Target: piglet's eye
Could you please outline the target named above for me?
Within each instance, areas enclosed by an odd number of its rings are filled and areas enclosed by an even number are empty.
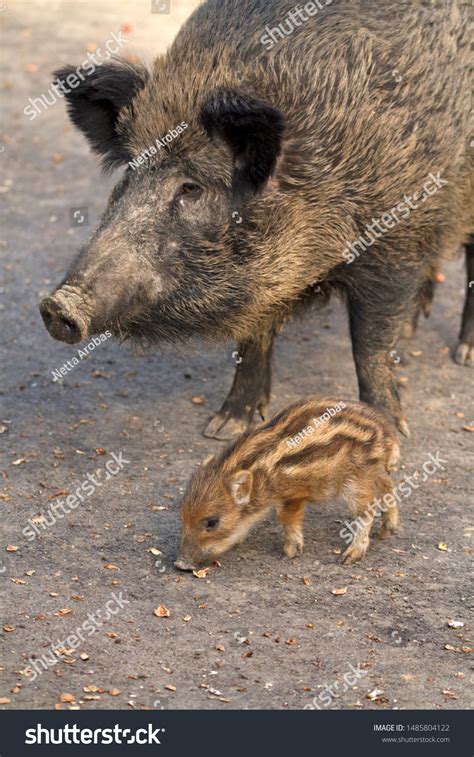
[[[207,519],[205,522],[205,526],[206,530],[210,531],[215,529],[219,524],[220,520],[219,517],[214,517]]]
[[[203,192],[203,188],[197,184],[189,182],[182,184],[177,191],[175,195],[175,199],[185,201],[194,201],[200,198]]]

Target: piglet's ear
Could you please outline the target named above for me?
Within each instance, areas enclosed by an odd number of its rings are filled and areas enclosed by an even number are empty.
[[[232,476],[230,484],[230,489],[232,497],[237,505],[242,506],[249,503],[252,489],[253,477],[251,471],[241,470]]]
[[[129,105],[137,93],[146,85],[149,74],[144,67],[120,59],[112,62],[95,67],[89,61],[82,67],[67,66],[55,72],[55,84],[65,96],[70,120],[85,135],[93,150],[103,156],[104,168],[113,168],[126,162],[130,159],[124,140],[116,130],[120,110]]]
[[[238,200],[243,199],[261,190],[274,171],[277,159],[281,151],[282,137],[284,129],[284,116],[278,109],[267,103],[232,89],[220,89],[213,92],[204,103],[201,113],[201,122],[210,137],[217,136],[223,139],[232,150],[234,162],[233,188]]]

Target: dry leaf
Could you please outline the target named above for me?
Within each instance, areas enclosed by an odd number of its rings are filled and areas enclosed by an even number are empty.
[[[458,696],[453,692],[449,690],[445,689],[443,691],[442,689],[442,694],[446,697],[454,700],[458,699]]]
[[[159,607],[154,609],[154,614],[158,617],[170,617],[170,610],[164,605],[160,605]]]
[[[53,613],[57,616],[62,617],[71,613],[72,613],[72,609],[68,608],[63,608],[58,611],[59,612]]]
[[[9,545],[6,547],[6,551],[11,552],[16,552],[20,549],[19,548],[18,546]]]
[[[75,702],[76,700],[75,696],[71,694],[67,693],[61,693],[60,698],[60,702],[66,703],[69,702]]]
[[[0,700],[0,705],[6,705],[11,703],[11,701],[9,698],[5,697],[1,697]]]
[[[5,632],[14,632],[16,629],[16,627],[12,625],[5,625],[4,624],[3,629]]]
[[[204,405],[206,400],[205,399],[204,397],[200,396],[194,396],[191,398],[191,402],[196,405]]]
[[[84,661],[86,661],[90,659],[86,652],[81,652],[80,655],[80,659]]]
[[[115,697],[121,694],[121,690],[117,688],[114,688],[109,691],[109,693],[110,695]]]
[[[197,570],[193,570],[193,575],[198,578],[201,579],[205,578],[209,573],[210,569],[210,568],[202,568],[204,569]]]
[[[378,700],[383,693],[383,691],[377,688],[372,691],[366,694],[366,698],[372,701],[374,701]]]
[[[147,550],[147,551],[153,555],[156,556],[162,555],[162,553],[160,549],[153,547],[152,547]]]
[[[170,684],[165,684],[164,687],[166,689],[174,692],[176,691],[176,687],[174,685]]]
[[[103,568],[109,570],[120,571],[120,568],[117,566],[110,563],[107,563],[103,565]]]
[[[346,594],[348,589],[347,587],[342,587],[344,588],[340,588],[332,589],[331,592],[332,594],[338,596]]]
[[[446,543],[442,542],[441,541],[438,545],[438,549],[441,551],[448,551],[448,547]]]
[[[449,621],[448,622],[448,626],[451,628],[456,629],[463,628],[464,626],[464,622],[461,621],[451,620]]]
[[[306,576],[304,576],[302,580],[303,580],[304,585],[307,586],[311,585],[311,581],[310,577]]]

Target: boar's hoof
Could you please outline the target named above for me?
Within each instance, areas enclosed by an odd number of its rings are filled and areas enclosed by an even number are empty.
[[[410,436],[410,433],[408,424],[407,420],[403,417],[400,417],[395,419],[396,426],[398,430],[401,434],[407,438],[411,437]]]
[[[213,417],[205,429],[203,433],[205,437],[226,441],[243,432],[250,426],[249,422],[244,419],[235,418],[228,413],[218,413]]]
[[[456,363],[470,367],[474,367],[474,345],[471,345],[465,342],[460,342],[455,352],[454,359]]]

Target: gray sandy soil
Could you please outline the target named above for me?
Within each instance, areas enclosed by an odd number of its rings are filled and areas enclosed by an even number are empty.
[[[0,702],[4,708],[304,708],[328,685],[334,688],[329,708],[465,708],[473,706],[468,613],[472,590],[472,511],[469,506],[472,459],[472,373],[452,362],[463,299],[464,273],[461,259],[447,265],[429,321],[423,321],[414,340],[394,355],[412,435],[403,447],[402,467],[395,480],[418,471],[420,484],[402,504],[402,531],[387,543],[374,540],[365,560],[356,566],[342,566],[340,528],[349,514],[341,502],[307,511],[305,555],[291,562],[281,557],[282,536],[274,520],[263,525],[202,579],[173,569],[178,546],[180,496],[193,469],[223,444],[202,438],[201,430],[228,392],[235,363],[232,344],[213,350],[198,344],[184,354],[172,350],[140,357],[109,339],[56,382],[51,373],[78,354],[76,348],[52,341],[42,325],[36,304],[57,282],[99,218],[114,180],[103,178],[84,140],[68,125],[63,102],[58,102],[31,122],[22,112],[29,99],[48,90],[51,70],[67,62],[79,64],[87,53],[123,27],[130,42],[125,51],[148,58],[164,49],[195,4],[172,0],[171,14],[150,14],[149,2],[9,2],[2,13],[3,121],[0,146],[2,221],[0,284],[2,372],[0,445],[2,449],[0,578],[2,591]],[[276,344],[272,412],[305,395],[319,393],[356,398],[356,382],[344,310],[335,300],[320,314],[289,325]],[[99,487],[68,515],[43,528],[52,504],[71,493],[100,468]],[[51,644],[62,647],[59,661],[27,680],[28,660],[46,655]],[[105,480],[104,465],[114,452],[129,461],[118,474]],[[421,483],[423,463],[439,451],[445,466]],[[66,640],[89,619],[93,624],[76,650]],[[87,206],[88,226],[70,226],[70,212]],[[32,542],[22,532],[30,519],[40,532]],[[115,611],[113,593],[127,602],[106,620],[106,604]],[[343,675],[359,670],[355,685],[344,687]],[[169,611],[169,618],[153,613],[161,605]]]

